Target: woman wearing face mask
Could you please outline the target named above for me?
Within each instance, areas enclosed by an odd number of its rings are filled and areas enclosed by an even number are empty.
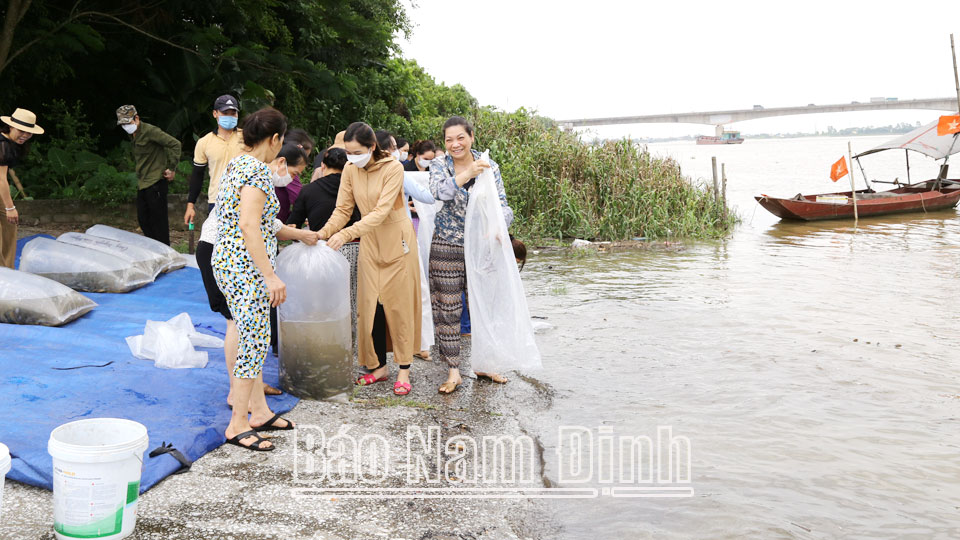
[[[412,201],[413,199],[426,204],[431,204],[435,203],[435,199],[430,192],[428,188],[411,179],[404,177],[403,190],[406,196],[407,212],[413,221],[416,217],[415,209]],[[388,132],[379,129],[376,133],[377,145],[386,150],[390,155],[399,160],[399,152],[395,138]],[[414,222],[414,231],[416,232],[418,220]]]
[[[231,373],[234,403],[249,403],[249,419],[247,407],[233,407],[232,417],[225,434],[228,443],[259,451],[270,451],[274,445],[259,435],[260,431],[294,429],[293,423],[272,413],[263,394],[262,368],[270,342],[269,309],[285,302],[286,287],[274,271],[278,240],[302,240],[308,243],[316,243],[316,234],[276,224],[276,217],[279,207],[273,188],[274,178],[290,172],[292,158],[277,158],[283,146],[283,134],[286,129],[286,119],[278,110],[268,107],[255,112],[245,120],[243,128],[245,152],[230,162],[221,180],[216,209],[219,224],[212,262],[215,280],[236,323],[238,338],[236,362]]]
[[[348,162],[342,174],[336,209],[330,219],[319,232],[321,240],[329,238],[327,245],[333,249],[338,249],[349,240],[360,237],[360,251],[358,275],[358,335],[360,363],[371,371],[357,379],[358,386],[387,380],[386,354],[391,340],[395,361],[400,367],[394,387],[394,394],[405,395],[411,391],[409,370],[414,351],[419,351],[421,329],[419,257],[412,224],[406,212],[403,191],[403,168],[386,148],[379,146],[373,130],[366,123],[356,122],[347,127],[344,139]],[[350,227],[344,228],[356,206],[363,217]]]
[[[300,180],[300,172],[291,175],[287,182],[283,184],[277,184],[275,190],[280,205],[280,209],[278,217],[282,222],[286,223],[289,217],[292,207],[299,195],[302,188],[302,184]],[[292,144],[304,151],[308,159],[315,145],[314,141],[305,130],[297,128],[288,130],[284,138],[285,144]]]
[[[236,364],[238,337],[237,329],[225,297],[217,285],[212,266],[212,256],[218,232],[218,218],[216,205],[204,223],[196,250],[196,258],[208,299],[211,310],[221,314],[227,321],[227,327],[224,348],[228,373],[232,373]],[[274,185],[280,182],[281,172],[285,175],[291,172],[302,171],[306,164],[302,151],[294,145],[285,143],[275,159],[269,164]],[[283,231],[277,235],[290,239],[298,240],[311,244],[316,243],[316,235],[311,235],[309,231]],[[265,384],[264,391],[267,395],[277,395],[283,393]],[[233,379],[231,378],[230,392],[227,399],[228,404],[232,407],[234,403],[233,390]],[[271,318],[271,335],[276,331],[275,317]],[[283,223],[276,221],[274,228],[278,230]]]
[[[0,117],[0,186],[0,196],[5,212],[0,215],[0,265],[14,269],[19,215],[13,201],[7,175],[17,179],[12,170],[26,154],[29,149],[29,140],[35,134],[43,134],[44,130],[36,124],[36,114],[24,109],[16,109],[12,115]]]
[[[406,164],[408,160],[409,156],[410,146],[409,142],[403,138],[396,138],[396,142],[397,148],[399,152],[399,160],[402,164]]]
[[[404,168],[406,172],[428,172],[430,163],[436,157],[436,146],[432,141],[426,140],[422,140],[415,143],[412,148],[412,158],[406,164]]]
[[[464,256],[464,222],[470,190],[483,169],[491,169],[494,175],[507,226],[513,221],[513,212],[507,203],[498,165],[492,160],[488,162],[480,159],[480,153],[472,149],[474,138],[473,128],[463,117],[450,117],[442,128],[447,155],[433,162],[430,172],[430,188],[436,198],[445,202],[435,217],[435,231],[431,246],[429,265],[432,304],[441,357],[447,362],[449,369],[448,379],[438,388],[441,393],[451,393],[463,382],[459,371],[460,353],[460,325],[463,306],[463,295],[466,291],[466,272]],[[506,378],[496,373],[474,372],[479,377],[502,383],[508,382]]]

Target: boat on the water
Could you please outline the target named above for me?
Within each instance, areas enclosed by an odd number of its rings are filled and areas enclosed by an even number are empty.
[[[854,194],[856,198],[857,214],[862,217],[911,212],[925,212],[955,207],[960,199],[960,179],[949,179],[947,162],[950,155],[960,152],[960,144],[957,135],[938,136],[936,121],[854,156],[859,165],[860,157],[878,152],[898,149],[905,150],[908,181],[903,185],[897,180],[886,182],[874,180],[873,183],[895,184],[895,189],[876,192],[864,174],[867,189],[862,190],[808,195],[799,194],[790,198],[776,198],[764,194],[755,198],[761,206],[782,219],[807,221],[854,218]],[[944,162],[936,178],[910,184],[909,155],[910,150]]]
[[[696,139],[696,145],[734,144],[741,144],[745,141],[740,135],[740,131],[729,131],[718,128],[716,136],[698,136]]]

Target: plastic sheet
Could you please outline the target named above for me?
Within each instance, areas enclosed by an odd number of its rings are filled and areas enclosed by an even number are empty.
[[[433,315],[429,283],[429,261],[430,249],[435,228],[435,217],[443,204],[442,200],[432,204],[427,204],[413,199],[414,204],[419,220],[417,235],[421,267],[421,302],[422,306],[421,313],[422,318],[421,325],[421,348],[428,351],[435,343],[435,330],[433,322]],[[408,172],[404,173],[423,185],[429,185],[429,172]]]
[[[323,399],[352,390],[354,382],[353,376],[349,263],[343,255],[321,242],[313,246],[297,243],[283,249],[277,257],[277,274],[287,287],[287,300],[278,308],[280,385],[283,389],[301,398]]]
[[[160,255],[165,261],[163,272],[168,272],[185,267],[186,263],[175,250],[163,243],[135,233],[100,224],[87,228],[86,233],[95,236],[116,240],[142,248]]]
[[[541,357],[535,341],[531,320],[499,197],[493,172],[488,167],[477,179],[475,185],[471,190],[466,212],[464,249],[472,333],[472,370],[483,372],[500,372],[519,369],[529,369],[542,367]],[[489,160],[488,152],[484,152],[480,159]]]
[[[132,354],[138,358],[155,361],[156,367],[169,369],[188,368],[204,368],[208,360],[208,352],[196,351],[193,347],[222,348],[225,343],[220,338],[197,332],[188,314],[181,313],[167,322],[147,321],[143,335],[126,337],[126,342]]]
[[[66,286],[46,278],[0,266],[0,323],[52,326],[59,326],[80,317],[94,308],[96,303]]]
[[[161,273],[167,264],[167,260],[159,254],[125,242],[77,232],[67,232],[58,237],[56,241],[87,248],[106,253],[127,261],[139,268],[154,278]]]
[[[130,291],[152,282],[154,277],[143,270],[120,258],[95,250],[64,243],[46,238],[35,238],[25,245],[21,254],[19,269],[51,279],[78,291],[121,293]]]

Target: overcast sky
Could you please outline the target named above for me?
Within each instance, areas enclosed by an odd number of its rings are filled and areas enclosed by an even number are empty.
[[[960,43],[960,0],[941,0],[888,3],[875,1],[741,1],[485,0],[479,1],[417,0],[407,9],[414,26],[410,39],[401,43],[405,57],[415,59],[440,82],[462,84],[482,103],[510,110],[523,106],[559,120],[563,119],[749,108],[758,103],[767,107],[864,102],[873,97],[923,98],[956,96],[949,40],[951,31]],[[741,122],[730,126],[748,133],[825,130],[827,126],[842,127],[932,120],[943,113],[932,111],[901,111],[822,114]],[[595,128],[600,136],[656,136],[713,132],[712,126],[654,124]]]

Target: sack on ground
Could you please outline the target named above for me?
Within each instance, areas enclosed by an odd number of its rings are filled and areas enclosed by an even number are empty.
[[[353,376],[350,289],[350,264],[342,254],[327,247],[325,241],[313,246],[297,243],[283,249],[277,257],[277,274],[286,285],[287,299],[278,309],[279,335],[279,367],[281,388],[301,398],[323,399],[352,390],[354,381]]]
[[[168,272],[185,267],[186,263],[174,249],[163,243],[153,239],[131,232],[100,224],[87,228],[86,233],[95,236],[121,241],[153,252],[161,256],[166,261],[162,272]]]
[[[19,269],[54,280],[78,291],[120,293],[131,291],[153,281],[153,276],[127,261],[99,251],[60,242],[47,238],[39,237],[32,240],[25,245],[22,252]]]
[[[66,286],[46,278],[21,271],[0,267],[0,323],[31,325],[59,326],[80,317],[94,308],[96,303]]]
[[[472,334],[471,366],[474,371],[487,372],[501,372],[509,370],[537,368],[542,366],[540,354],[536,343],[523,287],[512,248],[493,173],[488,167],[477,179],[471,190],[466,212],[464,250]],[[488,160],[488,151],[480,159]]]
[[[111,255],[127,261],[139,268],[154,278],[163,271],[167,264],[166,258],[159,254],[125,242],[77,232],[68,232],[59,236],[56,241],[91,249]]]
[[[208,359],[208,353],[204,351],[196,351],[194,347],[223,348],[224,342],[220,338],[197,332],[188,314],[182,313],[167,321],[147,321],[143,335],[126,337],[126,341],[133,355],[141,359],[154,361],[156,367],[168,369],[189,368],[201,368],[206,366]]]

